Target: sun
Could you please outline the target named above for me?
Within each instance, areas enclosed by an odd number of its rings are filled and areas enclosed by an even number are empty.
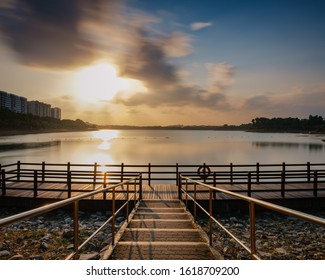
[[[127,91],[130,86],[130,80],[119,77],[116,70],[113,65],[109,64],[105,62],[101,62],[81,69],[76,75],[76,80],[77,87],[78,97],[84,100],[100,100],[104,101],[113,99],[116,94],[121,91]]]

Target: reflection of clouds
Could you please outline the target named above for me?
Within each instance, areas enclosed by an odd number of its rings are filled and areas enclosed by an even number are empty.
[[[320,151],[324,149],[324,145],[323,144],[311,143],[299,143],[281,142],[252,142],[253,147],[262,148],[270,148],[268,147],[275,148],[280,148],[293,149],[297,149],[301,148],[310,150],[311,151]]]

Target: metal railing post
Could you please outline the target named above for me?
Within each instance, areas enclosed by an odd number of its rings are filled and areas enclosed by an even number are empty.
[[[313,190],[313,194],[315,198],[316,197],[318,196],[318,172],[316,169],[314,172]]]
[[[126,208],[126,212],[127,222],[129,222],[129,182],[127,182],[127,195],[126,199],[127,201]]]
[[[78,201],[74,201],[74,250],[75,254],[74,255],[74,259],[78,259],[79,257],[79,249],[78,251],[79,243],[79,215],[78,211],[79,205]]]
[[[114,241],[115,237],[115,186],[112,191],[112,216],[111,229],[112,241],[112,245],[115,245],[115,239]]]
[[[212,201],[213,195],[211,187],[209,190],[209,243],[211,247],[212,245],[212,235],[213,231],[212,226],[212,220],[213,206]]]
[[[193,204],[194,208],[194,220],[196,221],[197,208],[196,205],[197,207],[196,202],[196,191],[197,185],[198,184],[194,183],[194,206]]]
[[[5,196],[6,194],[6,173],[5,169],[2,169],[1,172],[1,179],[2,185],[1,183],[2,187],[2,195]]]
[[[38,171],[36,170],[34,170],[34,198],[36,198],[38,193],[38,189],[37,191],[38,185]]]
[[[256,244],[255,227],[255,205],[254,203],[250,201],[249,204],[250,225],[250,243],[251,241],[250,247],[251,259],[254,259],[254,256],[256,252]]]
[[[186,210],[188,210],[188,179],[186,179],[186,190],[185,194],[186,206]]]

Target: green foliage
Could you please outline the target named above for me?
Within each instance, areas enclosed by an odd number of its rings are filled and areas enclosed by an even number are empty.
[[[0,129],[3,130],[53,130],[57,129],[61,130],[70,129],[84,129],[93,128],[94,126],[86,123],[79,119],[75,120],[76,121],[70,120],[60,120],[53,118],[47,117],[41,118],[43,117],[34,116],[30,114],[22,114],[13,112],[7,109],[0,108]]]
[[[325,121],[322,116],[317,116],[319,115],[314,116],[310,115],[308,119],[288,118],[274,118],[270,119],[262,117],[253,119],[252,122],[252,130],[258,131],[273,132],[325,132]]]

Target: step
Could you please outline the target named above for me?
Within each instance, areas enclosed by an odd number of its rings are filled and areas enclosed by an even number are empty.
[[[127,260],[171,260],[169,259],[178,260],[212,260],[217,258],[213,255],[208,245],[204,243],[200,242],[119,242],[116,246],[110,259]]]
[[[137,211],[133,217],[133,219],[180,219],[189,219],[189,217],[187,213],[149,213],[139,213]]]
[[[172,219],[158,219],[154,220],[152,219],[140,220],[132,219],[128,227],[131,228],[162,228],[183,229],[189,229],[193,228],[193,226],[191,220],[187,220],[181,219],[182,220]]]
[[[185,213],[185,210],[182,208],[161,208],[157,207],[153,208],[143,207],[138,207],[137,212],[138,213]]]
[[[157,208],[182,208],[182,206],[178,200],[157,200],[144,200],[140,203],[139,207]]]
[[[197,230],[193,229],[158,229],[136,228],[127,228],[124,232],[123,236],[121,237],[120,241],[135,241],[160,242],[164,241],[169,242],[175,242],[183,240],[189,242],[203,242],[203,239]]]

